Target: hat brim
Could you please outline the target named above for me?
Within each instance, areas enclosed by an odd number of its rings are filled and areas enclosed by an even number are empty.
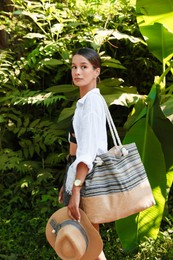
[[[80,223],[85,230],[86,233],[88,238],[88,246],[86,251],[84,255],[81,259],[82,260],[88,260],[88,259],[92,260],[96,259],[101,252],[103,248],[103,243],[99,233],[98,232],[93,226],[90,221],[86,214],[85,214],[83,210],[79,209],[80,210],[81,218]],[[55,249],[55,242],[56,238],[55,234],[52,233],[52,228],[50,224],[51,219],[54,219],[57,223],[61,223],[66,220],[68,220],[71,218],[68,216],[67,207],[64,207],[58,210],[54,213],[52,215],[49,219],[46,226],[46,237],[51,246]]]

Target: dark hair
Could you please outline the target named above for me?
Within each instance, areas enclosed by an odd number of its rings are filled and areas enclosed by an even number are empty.
[[[82,49],[78,49],[75,53],[74,51],[73,56],[78,54],[79,55],[83,56],[84,57],[92,64],[95,69],[97,68],[101,68],[101,60],[99,54],[94,50],[90,48],[80,48]]]

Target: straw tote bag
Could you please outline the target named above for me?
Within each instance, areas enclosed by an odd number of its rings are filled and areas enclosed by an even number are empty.
[[[86,177],[83,188],[81,190],[81,203],[80,207],[84,210],[92,223],[105,223],[114,221],[144,210],[154,205],[155,201],[152,192],[144,167],[135,143],[133,143],[122,145],[119,136],[104,98],[103,99],[106,116],[110,130],[114,145],[107,153],[99,155],[95,160],[93,169]]]

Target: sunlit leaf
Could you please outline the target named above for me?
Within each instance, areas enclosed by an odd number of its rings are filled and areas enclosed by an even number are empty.
[[[62,60],[54,59],[49,59],[47,58],[43,60],[42,59],[41,63],[46,66],[53,66],[62,65],[63,63],[63,61]]]
[[[138,148],[141,157],[143,157],[144,148],[145,146],[145,154],[143,162],[151,185],[156,203],[156,205],[138,214],[117,221],[116,224],[117,231],[124,249],[128,251],[133,249],[146,237],[150,237],[156,238],[159,231],[160,225],[162,219],[162,215],[164,210],[166,194],[166,170],[164,157],[160,143],[158,139],[150,126],[146,122],[145,118],[136,122],[130,129],[124,139],[124,143],[128,143],[135,142]],[[146,134],[147,134],[147,138],[144,138]]]
[[[29,33],[25,35],[24,38],[30,38],[28,39],[39,38],[45,38],[45,35],[44,34],[36,33]]]
[[[170,0],[161,1],[163,0],[152,0],[154,1],[146,0],[136,0],[136,7],[138,15],[137,14],[137,19],[139,26],[140,30],[146,41],[150,50],[161,62],[167,58],[167,57],[173,53],[173,24],[172,20],[173,14],[173,6]]]

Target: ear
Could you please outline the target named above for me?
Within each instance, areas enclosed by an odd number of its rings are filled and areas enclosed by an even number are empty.
[[[96,68],[95,70],[97,78],[100,74],[100,68]]]

